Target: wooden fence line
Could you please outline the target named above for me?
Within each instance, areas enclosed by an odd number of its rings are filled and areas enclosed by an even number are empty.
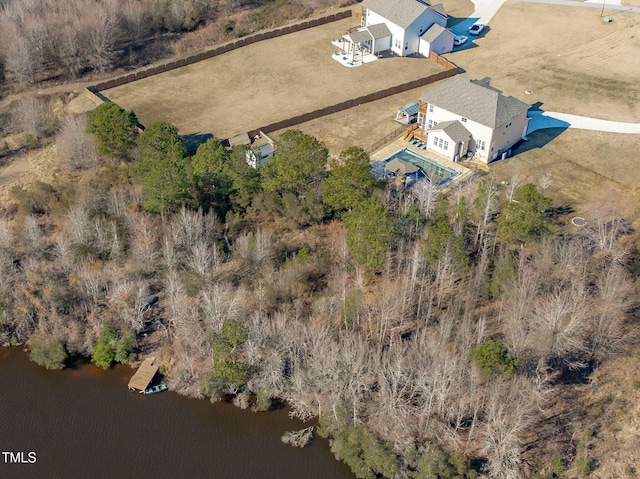
[[[378,140],[365,149],[366,153],[370,154],[378,150],[400,137],[406,130],[408,126],[401,125],[393,131],[382,138]]]
[[[367,103],[410,90],[438,81],[451,77],[457,74],[457,67],[449,62],[453,66],[446,70],[402,84],[342,102],[310,112],[299,115],[248,131],[247,133],[251,139],[261,131],[269,133],[297,125],[325,116],[329,115]],[[431,61],[437,61],[437,58]]]
[[[341,12],[300,23],[283,27],[249,36],[188,57],[115,78],[89,86],[85,90],[85,95],[97,104],[111,101],[101,91],[106,90],[194,63],[217,56],[242,47],[258,42],[354,16],[354,10],[346,10]],[[299,115],[251,130],[247,133],[251,139],[261,131],[269,133],[287,128],[364,104],[426,85],[456,75],[458,70],[456,65],[435,53],[431,53],[427,61],[432,61],[445,70],[434,74],[326,107]],[[398,129],[372,145],[370,149],[380,143],[377,149],[396,137],[403,131],[404,127]],[[143,125],[138,126],[144,130]]]
[[[292,25],[279,28],[266,32],[256,33],[200,53],[191,55],[181,59],[152,67],[129,74],[123,75],[110,80],[92,85],[88,88],[95,92],[98,92],[119,86],[168,71],[172,70],[226,53],[233,50],[247,46],[260,41],[285,35],[302,30],[351,17],[352,15],[352,10],[344,10],[344,11]]]

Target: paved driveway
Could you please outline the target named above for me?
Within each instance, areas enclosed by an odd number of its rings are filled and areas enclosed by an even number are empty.
[[[553,128],[571,128],[598,131],[628,134],[640,134],[640,123],[617,122],[557,112],[546,112],[533,110],[528,113],[530,120],[527,134],[540,129]]]

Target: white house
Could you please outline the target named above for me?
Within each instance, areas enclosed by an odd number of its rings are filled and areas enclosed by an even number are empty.
[[[432,150],[454,161],[466,156],[488,163],[498,158],[508,156],[512,147],[522,139],[525,139],[528,126],[527,110],[531,106],[513,97],[503,95],[501,91],[490,86],[490,79],[473,80],[457,75],[419,98],[418,126],[427,134],[427,148]]]
[[[428,45],[434,44],[435,39],[443,32],[439,31],[437,35],[421,46],[421,37],[435,25],[446,28],[448,17],[442,4],[432,6],[425,0],[363,0],[362,4],[363,12],[362,27],[371,27],[379,25],[386,25],[390,35],[384,39],[380,37],[378,48],[372,51],[383,51],[383,45],[399,56],[405,56],[418,53],[428,56]],[[443,37],[438,44],[446,45],[448,41]],[[453,34],[451,34],[451,45],[449,51],[453,50]]]
[[[434,23],[422,36],[420,39],[419,48],[419,53],[420,53],[428,58],[431,51],[439,55],[453,51],[455,34],[450,30],[438,24]]]

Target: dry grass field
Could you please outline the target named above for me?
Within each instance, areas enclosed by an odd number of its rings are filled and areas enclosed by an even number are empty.
[[[355,68],[347,68],[332,59],[331,54],[337,49],[329,42],[346,32],[353,23],[352,18],[340,21],[251,45],[205,61],[105,91],[106,96],[126,109],[135,111],[143,125],[163,120],[174,124],[182,134],[211,133],[220,138],[225,138],[275,122],[435,73],[441,70],[434,62],[420,58],[386,58]]]
[[[640,84],[636,81],[640,70],[640,35],[639,14],[605,10],[605,15],[613,19],[612,23],[603,24],[599,9],[507,2],[492,19],[487,33],[474,41],[474,46],[446,55],[449,59],[466,70],[467,75],[475,78],[492,77],[494,85],[509,94],[529,103],[541,102],[543,109],[621,121],[640,121]],[[533,89],[533,95],[524,94],[527,89]]]

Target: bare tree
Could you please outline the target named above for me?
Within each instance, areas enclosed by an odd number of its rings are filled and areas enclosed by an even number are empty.
[[[533,344],[538,351],[541,358],[548,360],[553,359],[559,359],[565,362],[570,367],[580,367],[584,364],[579,358],[581,353],[586,351],[586,321],[588,312],[585,291],[581,288],[574,289],[564,288],[553,291],[539,299],[532,315],[532,324]]]
[[[621,267],[615,264],[610,264],[604,268],[597,279],[595,296],[590,307],[591,321],[590,347],[592,356],[597,360],[602,361],[610,354],[619,351],[629,336],[625,322],[626,314],[633,304],[632,286]]]
[[[520,377],[494,385],[490,390],[486,412],[486,421],[481,433],[483,451],[487,458],[488,477],[498,479],[519,479],[523,477],[521,468],[522,460],[521,456],[522,448],[521,437],[533,420],[535,411],[535,403],[530,382],[526,378]]]
[[[508,183],[506,192],[507,196],[507,200],[510,202],[513,201],[513,197],[516,191],[521,185],[523,180],[520,177],[519,173],[516,170],[512,175]]]
[[[64,119],[57,140],[60,150],[72,167],[77,169],[84,168],[91,168],[97,166],[97,154],[95,146],[90,140],[86,132],[86,116],[82,115],[69,116]]]
[[[539,181],[539,185],[541,189],[542,194],[544,195],[547,189],[551,186],[552,182],[552,174],[550,171],[546,171],[540,178]]]
[[[134,43],[138,43],[146,36],[150,29],[151,25],[151,17],[138,0],[125,0],[119,7],[119,12],[121,16],[121,20],[123,24],[123,28],[128,36]]]
[[[476,206],[479,210],[479,218],[477,221],[477,227],[476,231],[475,244],[484,244],[484,237],[490,230],[491,219],[498,209],[498,195],[499,185],[494,175],[492,174],[487,177],[481,185],[478,197],[476,201]]]
[[[42,138],[46,136],[52,131],[54,122],[51,111],[44,100],[31,96],[26,96],[19,100],[16,113],[16,120],[21,130],[32,135],[34,139]]]

